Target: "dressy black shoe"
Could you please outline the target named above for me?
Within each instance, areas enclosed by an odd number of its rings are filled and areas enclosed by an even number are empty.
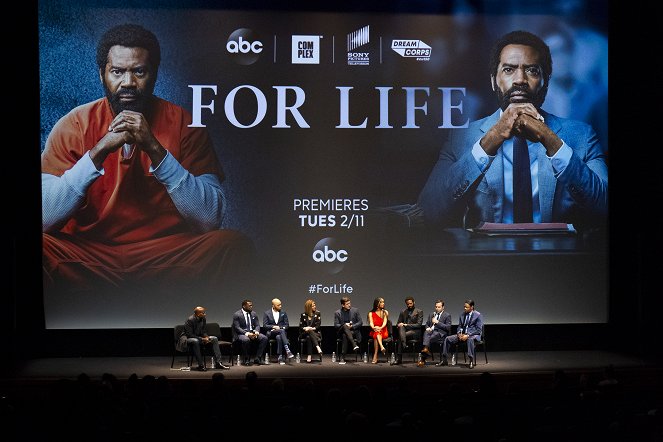
[[[192,370],[205,372],[206,371],[207,371],[206,367],[205,367],[201,365],[195,368],[192,368]]]
[[[437,366],[448,366],[448,363],[446,358],[442,359],[439,363],[434,364]]]
[[[221,369],[226,370],[230,369],[230,367],[225,365],[221,363],[216,363],[213,368],[216,369]]]

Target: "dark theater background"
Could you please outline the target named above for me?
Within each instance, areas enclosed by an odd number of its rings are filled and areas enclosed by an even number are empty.
[[[20,15],[20,30],[5,42],[11,54],[6,62],[5,163],[7,238],[1,323],[6,339],[0,381],[0,412],[11,440],[31,440],[56,435],[89,440],[194,437],[197,430],[223,437],[241,430],[250,406],[253,438],[272,426],[291,436],[304,429],[365,434],[374,428],[392,438],[440,426],[452,438],[474,431],[478,440],[627,440],[663,438],[663,347],[659,342],[663,234],[659,225],[663,191],[658,164],[657,112],[650,103],[660,95],[655,51],[641,58],[622,48],[646,45],[645,25],[638,31],[621,31],[625,20],[645,21],[646,11],[629,11],[617,2],[582,0],[501,2],[485,0],[367,2],[115,1],[42,1]],[[202,101],[214,99],[216,110],[198,109],[227,175],[224,185],[228,205],[223,227],[241,230],[255,243],[257,257],[251,280],[227,297],[213,293],[161,296],[124,290],[113,300],[78,297],[75,290],[60,300],[46,299],[42,284],[40,153],[55,122],[71,109],[103,96],[94,59],[94,46],[104,28],[127,21],[141,23],[159,37],[163,54],[155,93],[195,113],[196,85],[218,85],[214,95],[203,92]],[[493,113],[496,108],[486,70],[488,50],[494,39],[512,29],[527,29],[542,36],[553,52],[553,77],[543,110],[588,122],[596,129],[608,163],[610,183],[608,224],[600,230],[528,241],[477,237],[460,228],[440,230],[407,226],[404,211],[412,208],[445,139],[453,128]],[[417,353],[405,354],[401,365],[389,364],[390,348],[377,365],[361,362],[369,337],[365,326],[358,356],[342,366],[331,361],[336,347],[333,313],[346,293],[365,319],[375,297],[384,296],[393,323],[410,294],[428,316],[436,298],[442,298],[456,328],[465,298],[473,298],[486,321],[486,346],[477,352],[475,368],[469,370],[461,352],[456,366],[438,367],[438,354],[423,367],[416,366]],[[187,371],[185,354],[173,355],[173,326],[184,322],[196,305],[206,305],[209,322],[220,323],[222,339],[231,340],[231,318],[244,298],[252,299],[260,319],[274,297],[280,298],[290,318],[293,351],[300,352],[297,327],[305,299],[314,298],[322,312],[323,362],[278,364],[274,353],[270,365],[237,366],[234,354],[227,354],[230,370]],[[355,220],[349,228],[304,225],[313,213],[295,205],[306,198],[365,200],[369,208],[336,212],[337,222]],[[232,30],[251,28],[263,48],[253,65],[243,65],[225,52]],[[337,267],[313,262],[310,254],[324,246],[349,253],[350,259]],[[432,49],[424,58],[406,57],[391,46],[404,39]],[[317,61],[295,60],[296,39],[309,41]],[[354,31],[365,33],[362,67],[349,44]],[[301,93],[300,120],[293,111],[278,115],[281,97],[291,105],[296,93]],[[227,99],[232,88],[239,88],[232,110]],[[255,108],[264,93],[265,119]]]

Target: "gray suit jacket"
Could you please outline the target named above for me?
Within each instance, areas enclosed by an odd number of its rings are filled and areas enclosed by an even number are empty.
[[[497,155],[488,169],[482,174],[471,152],[472,146],[499,120],[499,110],[490,116],[472,123],[464,130],[453,130],[417,201],[422,208],[427,223],[447,227],[474,227],[482,221],[501,223],[503,216],[504,181],[502,149],[498,150]],[[601,226],[606,222],[608,207],[608,175],[605,157],[592,127],[580,121],[563,119],[542,111],[546,123],[573,151],[570,161],[563,173],[556,178],[543,145],[537,142],[539,198],[542,222],[559,222],[572,223],[579,228]]]

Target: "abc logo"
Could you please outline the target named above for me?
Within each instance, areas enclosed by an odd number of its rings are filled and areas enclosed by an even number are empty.
[[[335,274],[340,272],[343,268],[349,256],[347,250],[340,247],[336,239],[330,237],[321,239],[315,246],[312,253],[312,258],[314,262],[318,263],[324,267],[326,272],[330,274]]]
[[[255,63],[258,59],[260,54],[263,50],[263,43],[258,38],[256,34],[250,29],[245,28],[241,28],[234,31],[229,37],[226,46],[227,50],[236,63],[243,65],[249,65]]]

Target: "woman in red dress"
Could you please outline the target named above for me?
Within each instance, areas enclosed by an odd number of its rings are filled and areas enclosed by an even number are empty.
[[[387,338],[390,335],[387,329],[388,311],[384,309],[385,303],[384,299],[380,297],[374,299],[373,308],[368,315],[368,320],[371,328],[370,335],[374,342],[374,353],[372,363],[375,364],[378,362],[378,347],[383,354],[386,354],[386,350],[383,345],[382,340]]]

